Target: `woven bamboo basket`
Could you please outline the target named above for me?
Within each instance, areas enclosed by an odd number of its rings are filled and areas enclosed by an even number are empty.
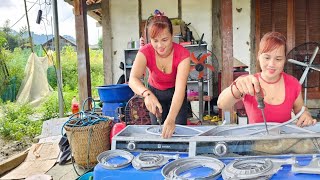
[[[76,127],[64,126],[68,139],[75,162],[79,165],[85,167],[91,167],[97,164],[97,156],[101,153],[107,150],[110,150],[110,141],[109,137],[112,124],[111,120],[110,121],[102,122],[94,125],[80,127]]]

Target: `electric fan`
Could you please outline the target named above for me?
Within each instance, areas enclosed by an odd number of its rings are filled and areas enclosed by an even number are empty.
[[[198,82],[199,100],[199,116],[201,123],[203,119],[203,82],[210,79],[211,73],[209,73],[209,70],[213,72],[214,71],[214,67],[210,64],[207,64],[206,61],[209,56],[211,56],[211,54],[209,53],[201,54],[197,57],[196,58],[194,53],[192,53],[191,56],[191,60],[194,64],[191,65],[190,69],[190,73],[194,75],[193,71],[196,72],[197,76],[196,79]]]
[[[315,42],[309,42],[300,45],[292,49],[287,55],[288,61],[293,64],[288,64],[286,70],[289,74],[291,74],[298,79],[299,79],[299,83],[303,85],[304,89],[304,103],[306,106],[307,98],[307,88],[315,88],[320,87],[320,58],[318,54],[319,50],[320,44]]]
[[[137,95],[134,95],[127,103],[125,109],[125,121],[127,125],[144,125],[151,124],[150,115],[149,117],[149,112],[146,107],[144,103],[144,101],[142,97]]]

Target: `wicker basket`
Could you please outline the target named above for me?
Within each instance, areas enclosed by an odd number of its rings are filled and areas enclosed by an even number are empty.
[[[105,122],[101,122],[97,124],[89,126],[77,127],[64,126],[71,148],[72,154],[76,163],[81,166],[86,167],[91,167],[97,164],[97,156],[101,153],[105,151],[110,149],[110,142],[109,138],[111,127],[112,120]]]

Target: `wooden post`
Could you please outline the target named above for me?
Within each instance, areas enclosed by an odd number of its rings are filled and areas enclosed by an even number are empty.
[[[56,70],[58,87],[58,91],[59,107],[59,116],[61,119],[64,115],[64,110],[63,91],[62,73],[62,69],[60,59],[60,36],[59,32],[58,13],[58,9],[57,2],[55,1],[53,1],[52,8],[53,6],[53,11],[54,29],[54,40],[55,44],[56,60]]]
[[[86,0],[75,0],[74,2],[75,12],[75,16],[76,36],[77,48],[78,70],[78,75],[79,95],[80,105],[82,105],[84,101],[85,100],[92,95],[91,88],[90,62],[89,57],[88,31],[87,24]],[[84,109],[86,110],[91,105],[91,101],[88,101],[88,103]]]
[[[113,80],[113,71],[112,64],[113,66],[112,53],[112,39],[110,15],[110,1],[108,0],[104,0],[101,2],[102,12],[102,24],[103,36],[102,40],[103,48],[103,57],[104,77],[104,83],[107,84],[112,84]]]
[[[212,47],[211,51],[214,53],[217,58],[218,59],[212,62],[215,67],[215,71],[213,73],[213,77],[212,86],[216,88],[213,88],[212,96],[214,97],[218,97],[219,93],[219,78],[218,78],[221,67],[222,61],[221,57],[222,57],[221,53],[222,51],[222,47],[221,42],[222,44],[221,35],[221,30],[219,27],[221,16],[220,18],[221,12],[221,1],[219,0],[212,0],[212,26],[213,24],[212,33]]]
[[[226,88],[233,82],[233,29],[232,24],[233,26],[232,17],[232,0],[221,0],[221,22],[222,44],[222,62],[221,83],[221,90],[225,89]],[[234,110],[233,106],[230,110],[230,121],[231,123],[235,123],[234,118]]]
[[[251,20],[250,37],[250,64],[249,73],[253,74],[256,73],[256,66],[257,62],[256,53],[257,46],[256,43],[257,41],[256,36],[256,32],[259,31],[259,32],[261,31],[257,30],[259,28],[260,30],[260,21],[259,17],[256,16],[257,12],[256,11],[256,0],[251,0]]]
[[[287,0],[287,36],[287,52],[285,53],[288,53],[291,49],[295,47],[295,21],[294,4],[294,0]]]

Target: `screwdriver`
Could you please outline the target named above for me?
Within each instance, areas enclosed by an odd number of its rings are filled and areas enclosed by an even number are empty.
[[[258,104],[258,108],[261,110],[263,119],[264,121],[265,126],[267,134],[269,134],[268,128],[267,125],[265,116],[264,111],[265,105],[264,100],[264,96],[261,88],[260,86],[260,90],[257,94],[256,92],[256,97]]]
[[[156,115],[157,121],[159,124],[159,131],[161,134],[162,130],[161,124],[162,122],[162,115],[159,110],[157,106],[156,111]]]

